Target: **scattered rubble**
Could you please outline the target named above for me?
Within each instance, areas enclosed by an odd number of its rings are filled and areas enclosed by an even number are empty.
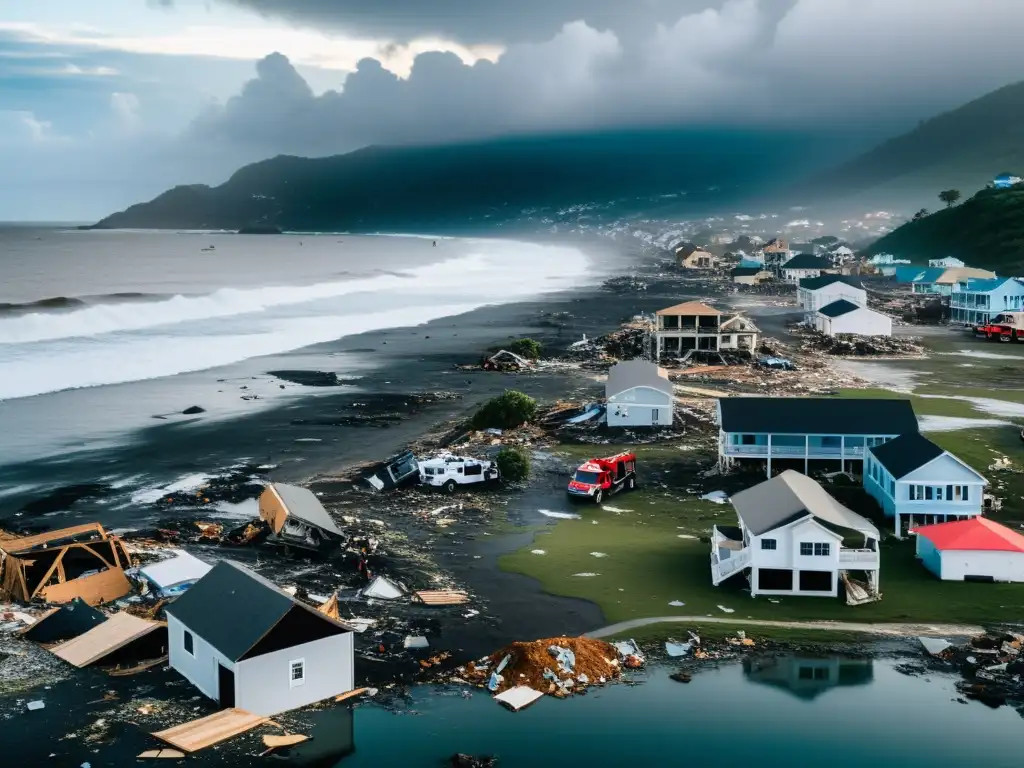
[[[854,334],[841,334],[830,336],[804,328],[793,332],[801,338],[800,350],[804,352],[821,352],[833,356],[922,356],[925,349],[921,346],[919,337],[905,336],[862,336]]]
[[[1011,703],[1018,705],[1024,704],[1024,634],[1005,632],[991,632],[974,637],[965,645],[954,645],[944,640],[920,638],[923,647],[929,655],[931,664],[946,668],[957,668],[963,679],[956,684],[957,690],[969,699],[974,699],[993,707]],[[913,669],[902,670],[912,674]]]

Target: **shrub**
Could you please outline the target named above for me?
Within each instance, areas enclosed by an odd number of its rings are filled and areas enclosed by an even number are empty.
[[[527,359],[536,360],[540,357],[542,349],[541,343],[531,338],[523,338],[515,341],[508,345],[507,350]]]
[[[517,447],[503,447],[496,457],[496,462],[503,479],[513,482],[525,480],[529,476],[530,466],[530,458],[527,452]]]
[[[477,411],[472,420],[472,426],[477,429],[492,428],[514,428],[532,419],[536,415],[537,405],[535,400],[522,392],[511,390],[507,390],[500,395],[487,402]]]

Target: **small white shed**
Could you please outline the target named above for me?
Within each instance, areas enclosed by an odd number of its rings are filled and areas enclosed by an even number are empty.
[[[844,299],[839,299],[819,309],[815,317],[815,327],[819,332],[831,336],[842,334],[853,334],[865,336],[892,336],[892,320],[888,316]]]
[[[219,701],[222,708],[237,707],[258,715],[268,716],[307,705],[354,689],[354,660],[353,629],[298,601],[250,569],[230,561],[222,561],[166,609],[170,665],[209,698]]]
[[[632,360],[619,363],[610,368],[606,385],[607,413],[607,425],[612,426],[649,426],[672,425],[674,415],[673,388],[666,371],[655,364],[644,360]]]
[[[1024,582],[1024,535],[981,516],[964,520],[917,527],[911,531],[917,535],[916,552],[923,565],[942,580],[973,581]]]

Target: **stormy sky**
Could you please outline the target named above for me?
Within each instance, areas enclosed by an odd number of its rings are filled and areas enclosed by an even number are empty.
[[[220,183],[241,164],[281,153],[325,155],[373,144],[454,142],[524,132],[571,131],[640,126],[746,126],[863,136],[864,143],[911,128],[917,121],[1024,77],[1024,48],[1017,39],[1024,24],[1022,0],[445,0],[107,0],[95,4],[76,0],[0,1],[0,219],[91,220],[182,182]]]

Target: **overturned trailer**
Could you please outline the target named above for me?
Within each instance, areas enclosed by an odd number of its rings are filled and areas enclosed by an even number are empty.
[[[271,526],[272,533],[266,540],[269,545],[292,546],[313,551],[322,552],[335,548],[344,540],[345,535],[331,518],[319,500],[309,489],[281,483],[275,483],[268,486],[259,498],[260,518]]]
[[[375,474],[367,478],[367,482],[377,491],[392,490],[404,484],[412,482],[419,477],[419,470],[416,458],[412,452],[407,450],[388,458],[383,464],[382,468]]]
[[[130,566],[130,559],[121,539],[106,532],[99,523],[90,523],[28,536],[0,534],[0,599],[27,602],[37,598],[52,603],[66,603],[78,597],[90,606],[118,599],[132,590],[123,568]]]

